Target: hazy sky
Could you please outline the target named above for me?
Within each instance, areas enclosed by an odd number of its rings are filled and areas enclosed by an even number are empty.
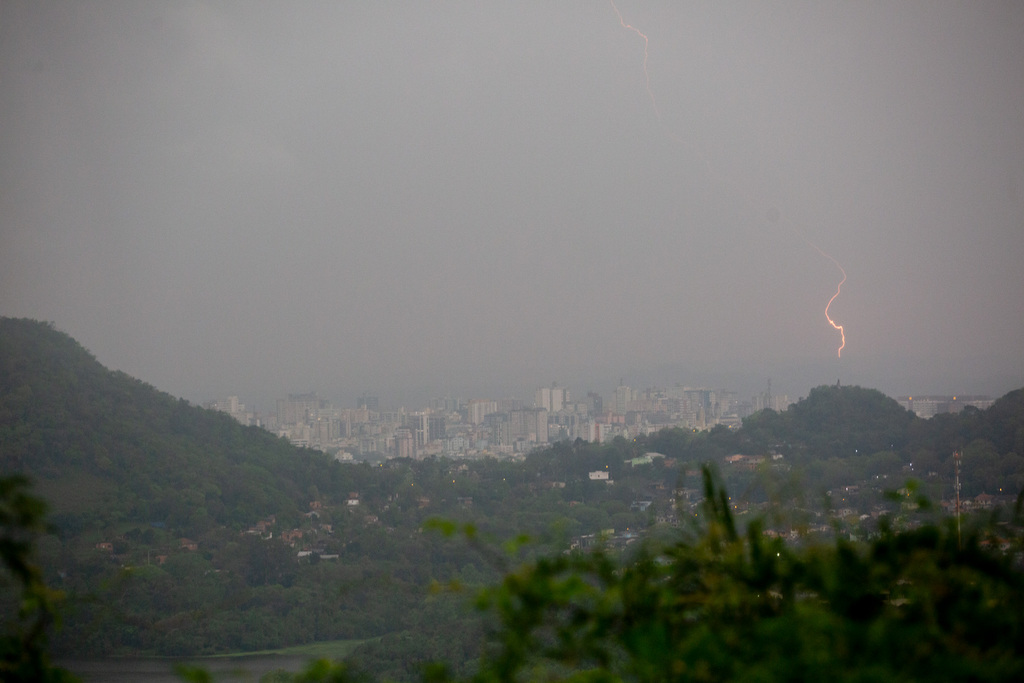
[[[752,392],[772,377],[774,390],[796,396],[836,379],[897,393],[1001,393],[1024,384],[1024,2],[617,2],[618,11],[644,42],[610,2],[0,2],[0,314],[52,320],[107,364],[192,401],[232,394],[268,407],[272,397],[312,390],[350,402],[365,390],[397,404],[435,395],[513,395],[549,382],[608,393],[620,377],[637,386],[714,383]],[[842,276],[832,256],[849,276],[829,312],[845,328],[846,348],[823,314]]]

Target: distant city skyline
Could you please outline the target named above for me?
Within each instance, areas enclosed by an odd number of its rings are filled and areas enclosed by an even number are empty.
[[[420,459],[437,455],[456,457],[516,457],[558,440],[607,442],[619,437],[631,439],[671,428],[704,430],[719,427],[740,428],[743,418],[761,409],[787,410],[792,402],[784,395],[773,395],[769,386],[765,392],[749,401],[740,399],[736,392],[676,385],[666,389],[647,388],[639,391],[620,383],[607,403],[594,391],[575,398],[568,389],[554,385],[536,389],[532,403],[514,398],[433,398],[426,407],[383,407],[376,395],[360,393],[355,407],[344,407],[314,393],[289,394],[276,400],[275,411],[259,413],[233,395],[203,404],[207,408],[227,413],[242,424],[261,427],[298,446],[322,450],[341,460],[387,457]]]
[[[913,375],[893,366],[887,377],[872,377],[880,381],[874,384],[841,377],[827,377],[822,370],[815,374],[813,369],[794,369],[793,373],[799,380],[783,375],[758,375],[754,373],[730,372],[685,373],[682,369],[661,368],[663,375],[654,370],[615,374],[607,371],[601,379],[572,380],[568,378],[543,382],[516,381],[473,384],[467,383],[468,389],[452,384],[448,390],[433,390],[429,387],[404,387],[383,383],[356,388],[333,388],[327,383],[310,382],[304,385],[285,383],[283,387],[252,391],[223,391],[210,395],[193,392],[185,398],[198,403],[233,394],[249,397],[249,401],[264,408],[272,407],[276,398],[289,393],[315,392],[347,407],[355,407],[360,397],[369,396],[377,400],[381,407],[393,408],[426,404],[432,399],[447,397],[467,399],[474,398],[515,398],[532,402],[539,388],[554,384],[578,397],[596,391],[608,400],[620,382],[635,388],[668,388],[676,386],[708,387],[733,391],[747,399],[764,392],[770,380],[774,392],[790,396],[794,401],[806,396],[814,387],[835,384],[854,385],[877,390],[893,398],[917,395],[983,395],[996,398],[1024,385],[1013,383],[1011,378],[962,376],[953,382]]]
[[[621,413],[625,412],[619,397],[619,389],[624,388],[632,392],[628,400],[633,400],[637,394],[656,391],[666,392],[704,390],[727,393],[732,396],[732,400],[750,404],[754,411],[766,407],[781,410],[806,398],[806,394],[795,396],[780,392],[768,382],[761,391],[748,394],[723,386],[708,386],[677,383],[673,385],[653,385],[638,387],[621,384],[604,393],[592,390],[577,392],[556,382],[550,387],[539,387],[532,392],[533,400],[509,393],[490,395],[480,394],[450,394],[432,396],[419,403],[390,403],[371,392],[362,392],[356,397],[321,395],[317,392],[287,394],[287,400],[313,400],[330,402],[337,409],[366,409],[371,412],[428,410],[436,413],[455,412],[469,408],[471,415],[474,409],[470,404],[484,404],[486,410],[497,411],[503,403],[512,402],[525,407],[539,407],[554,413],[577,404],[591,402],[595,399],[603,400],[608,411]],[[967,405],[985,409],[1003,395],[955,393],[931,394],[893,394],[882,392],[904,408],[926,418],[945,412],[955,412]],[[269,407],[262,408],[254,403],[247,403],[238,395],[225,395],[199,402],[202,406],[225,412],[264,416],[279,410],[284,394],[268,402]],[[561,394],[561,400],[552,401],[550,391],[556,388]]]
[[[745,418],[765,408],[784,413],[799,401],[774,392],[769,382],[764,391],[748,400],[731,390],[677,385],[670,387],[637,389],[624,384],[616,385],[608,401],[595,392],[574,396],[569,388],[555,384],[535,389],[533,402],[515,398],[473,397],[433,397],[426,406],[383,407],[377,396],[362,392],[352,408],[313,393],[291,394],[276,400],[276,410],[260,413],[233,396],[205,403],[203,407],[227,413],[244,425],[262,427],[296,446],[319,449],[342,461],[387,457],[420,459],[440,455],[458,458],[517,457],[560,440],[606,443],[617,438],[633,439],[673,428],[700,430],[742,427]],[[971,395],[919,396],[898,396],[898,405],[927,420],[941,413],[957,413],[969,406],[983,411],[994,404],[992,397]]]

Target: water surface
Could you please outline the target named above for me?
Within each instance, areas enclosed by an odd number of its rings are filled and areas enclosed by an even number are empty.
[[[186,659],[166,658],[125,658],[94,660],[74,659],[62,660],[55,663],[72,672],[85,683],[181,683],[182,679],[175,674],[174,669],[179,664],[202,667],[211,673],[216,683],[257,683],[264,674],[281,669],[291,672],[297,672],[303,669],[311,659],[307,657],[290,655],[254,655],[225,658]]]

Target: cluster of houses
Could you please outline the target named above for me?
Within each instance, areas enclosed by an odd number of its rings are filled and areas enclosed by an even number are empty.
[[[335,525],[321,521],[321,512],[325,510],[322,501],[310,501],[309,511],[303,514],[310,522],[309,527],[278,530],[277,535],[278,539],[296,550],[296,557],[300,560],[316,555],[321,560],[338,560],[339,554],[326,552],[322,544],[323,537],[333,535]],[[241,531],[242,536],[255,536],[265,541],[273,539],[278,525],[276,515],[269,515]],[[102,541],[95,544],[95,550],[117,557],[117,543],[126,541],[123,537],[111,541]],[[199,544],[194,540],[182,537],[177,540],[176,550],[180,552],[195,552],[199,550]],[[359,492],[351,492],[344,502],[345,507],[350,510],[360,505]],[[150,556],[147,561],[160,565],[164,564],[171,555],[165,553]],[[378,523],[377,515],[365,515],[363,521],[368,524]]]
[[[827,513],[810,510],[800,511],[807,522],[796,528],[768,528],[763,532],[769,536],[798,540],[810,534],[832,534],[836,532],[835,521],[841,521],[849,525],[850,533],[893,511],[891,503],[878,502],[867,508],[861,496],[860,485],[852,484],[828,492],[838,506]],[[338,560],[339,554],[327,552],[326,539],[334,534],[334,526],[320,519],[328,510],[320,500],[310,502],[304,515],[308,521],[302,528],[280,529],[275,515],[269,515],[240,532],[266,540],[273,539],[276,531],[279,540],[295,550],[297,560]],[[646,512],[655,499],[671,501],[670,505],[658,506],[657,523],[678,524],[677,512],[695,513],[703,495],[699,488],[677,487],[670,492],[664,484],[656,483],[649,493],[651,499],[635,499],[630,506],[631,511]],[[766,455],[733,454],[722,459],[725,472],[752,472],[766,465],[774,469],[788,469],[781,454],[772,452]],[[572,539],[572,548],[583,549],[602,542],[612,548],[623,547],[637,539],[637,532],[608,529],[600,533],[584,535]],[[1000,504],[1013,504],[1012,496],[982,494],[959,501],[959,512],[990,510]],[[769,512],[770,503],[729,500],[735,515],[757,514]],[[650,452],[625,462],[635,467],[663,459],[666,467],[675,468],[676,461],[659,453]],[[361,506],[360,492],[350,492],[340,506],[353,512]],[[615,484],[606,468],[587,472],[588,480]],[[97,542],[96,549],[117,557],[118,544],[126,539]],[[176,549],[180,552],[197,552],[198,543],[188,538],[178,538]],[[957,514],[957,501],[943,500],[940,506],[949,514]],[[378,516],[371,514],[359,514],[364,524],[379,524]],[[684,477],[691,481],[700,481],[701,473],[697,470],[687,470]],[[457,502],[462,507],[470,507],[473,503],[472,497],[462,495]],[[167,561],[169,554],[158,554],[149,560],[160,565]],[[421,495],[415,502],[421,507],[429,506],[430,498]],[[552,481],[543,485],[558,488],[565,488],[565,481]],[[456,467],[460,471],[469,469],[464,462]],[[905,510],[913,504],[909,501],[900,507]],[[863,502],[859,507],[853,503],[859,499]]]
[[[114,541],[103,541],[96,543],[94,547],[98,550],[105,553],[109,553],[116,556],[115,549],[115,543],[126,540],[122,538],[119,538]],[[198,543],[185,537],[178,539],[177,550],[187,552],[196,552],[198,549]],[[169,554],[158,554],[151,557],[150,560],[158,565],[163,565],[169,557]]]

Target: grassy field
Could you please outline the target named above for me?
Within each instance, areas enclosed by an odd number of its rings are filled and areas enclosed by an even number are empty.
[[[242,657],[268,655],[278,655],[304,657],[311,659],[340,659],[345,657],[361,644],[377,639],[367,640],[344,640],[328,641],[271,650],[220,655],[215,657]]]

